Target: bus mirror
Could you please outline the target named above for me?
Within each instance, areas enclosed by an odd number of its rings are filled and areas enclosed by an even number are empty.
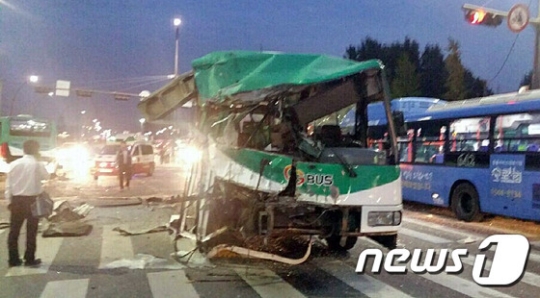
[[[407,130],[405,124],[404,115],[402,111],[393,111],[392,114],[393,121],[396,128],[396,133],[397,131],[398,136],[406,136],[407,134]]]

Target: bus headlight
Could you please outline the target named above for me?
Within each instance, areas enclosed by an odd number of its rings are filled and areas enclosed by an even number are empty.
[[[378,226],[395,226],[400,225],[401,221],[401,211],[372,211],[368,213],[368,225],[373,227]]]

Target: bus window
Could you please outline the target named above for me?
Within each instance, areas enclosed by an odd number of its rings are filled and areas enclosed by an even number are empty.
[[[504,115],[497,117],[493,136],[496,142],[495,152],[540,152],[540,114],[528,113],[520,113],[518,114]]]
[[[422,128],[418,128],[415,133],[416,135],[416,140],[414,143],[415,153],[414,158],[414,162],[419,163],[432,163],[436,160],[441,160],[436,158],[437,154],[443,154],[444,150],[444,135],[443,135],[446,131],[445,126],[438,125],[435,123],[428,123]]]
[[[487,152],[489,147],[489,135],[490,117],[483,117],[481,118],[475,118],[457,119],[450,124],[450,151],[476,151]]]

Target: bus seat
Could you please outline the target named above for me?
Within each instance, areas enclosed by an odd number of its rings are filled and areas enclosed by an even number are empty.
[[[536,144],[531,144],[527,146],[527,151],[530,152],[538,152],[540,148],[540,145]]]
[[[441,164],[445,163],[444,162],[444,153],[439,153],[435,154],[435,156],[434,163]]]
[[[338,147],[340,146],[342,142],[342,138],[341,129],[338,125],[324,125],[321,127],[320,134],[320,139],[323,144],[327,147]]]

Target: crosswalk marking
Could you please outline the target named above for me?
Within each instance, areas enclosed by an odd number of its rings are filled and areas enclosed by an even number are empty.
[[[131,238],[126,236],[122,236],[118,233],[112,230],[116,226],[107,225],[103,227],[101,254],[99,268],[104,269],[110,263],[117,260],[124,259],[133,259],[134,257],[133,244],[132,246]]]
[[[477,285],[475,282],[471,281],[443,272],[437,275],[427,274],[417,275],[440,285],[458,292],[471,297],[514,297],[501,292],[488,288]]]
[[[529,254],[529,258],[527,258],[531,261],[539,262],[540,264],[540,255],[530,252]]]
[[[333,259],[329,257],[317,257],[311,259],[312,264],[334,277],[351,288],[368,297],[412,297],[400,289],[387,284],[382,277],[365,274],[361,275],[356,274],[352,265],[340,260]],[[230,268],[250,286],[260,297],[306,297],[303,293],[282,278],[272,270],[255,266],[247,268],[243,266]],[[180,292],[182,297],[192,298],[199,297],[196,289],[183,270],[146,273],[148,284],[153,297],[176,297]],[[466,274],[455,275],[443,273],[434,275],[428,274],[416,275],[433,283],[461,294],[473,297],[512,297],[496,289],[479,286]],[[99,268],[103,268],[110,263],[122,259],[133,259],[135,254],[133,245],[130,237],[122,236],[112,230],[114,226],[105,226],[101,238],[101,251]],[[63,238],[48,238],[38,237],[38,247],[37,256],[43,260],[43,264],[39,268],[17,267],[7,269],[6,276],[18,276],[47,273],[62,245]],[[42,292],[40,297],[58,297],[60,293],[69,293],[70,297],[84,297],[88,294],[90,279],[74,279],[48,282]],[[403,235],[434,244],[442,244],[456,241],[415,230],[411,226],[401,229]],[[530,286],[540,288],[540,274],[525,272],[520,282],[526,287]],[[476,255],[472,254],[461,258],[463,264],[473,266]],[[536,253],[530,253],[529,261],[540,262],[540,255]],[[470,237],[475,234],[449,232],[449,238],[452,234]],[[492,265],[491,260],[486,260],[485,269],[489,271]],[[439,229],[436,225],[429,228]],[[6,230],[0,230],[1,235]],[[414,275],[410,270],[409,275]]]
[[[262,268],[234,268],[233,270],[250,286],[263,298],[281,297],[300,298],[306,297],[291,285],[283,280],[277,274],[270,270]]]
[[[176,271],[171,271],[148,273],[147,276],[153,297],[154,298],[164,298],[173,297],[194,298],[198,298],[199,296],[195,289],[186,276],[184,270],[174,270]]]
[[[9,268],[6,276],[18,276],[38,274],[46,274],[49,268],[58,252],[64,238],[49,238],[37,237],[37,246],[36,257],[42,259],[42,264],[38,267],[27,267],[21,266]]]
[[[452,240],[447,239],[431,235],[426,233],[420,232],[406,228],[401,228],[399,232],[398,233],[425,241],[430,242],[436,244],[443,244],[453,242]]]
[[[533,286],[538,287],[540,284],[540,276],[536,274],[528,272],[525,272],[521,280],[523,282]],[[474,266],[474,262],[476,257],[475,255],[470,254],[466,257],[462,257],[461,259],[463,263],[472,266]],[[484,269],[490,271],[491,269],[492,262],[491,261],[486,259]]]
[[[431,229],[435,229],[456,235],[460,237],[464,237],[467,238],[471,237],[477,239],[483,239],[484,237],[478,234],[465,232],[449,227],[429,222],[426,222],[412,218],[408,218],[404,217],[402,222],[410,223],[421,226],[426,227]]]
[[[48,282],[40,297],[41,298],[54,298],[58,297],[60,293],[63,293],[71,298],[85,298],[88,290],[89,279],[80,279],[78,280],[70,280],[54,281]]]
[[[366,274],[361,275],[354,273],[354,269],[340,261],[328,261],[327,259],[323,265],[321,260],[313,260],[317,267],[332,275],[351,287],[369,297],[388,297],[405,298],[412,297],[399,290]],[[352,270],[343,271],[344,266],[350,267]]]

